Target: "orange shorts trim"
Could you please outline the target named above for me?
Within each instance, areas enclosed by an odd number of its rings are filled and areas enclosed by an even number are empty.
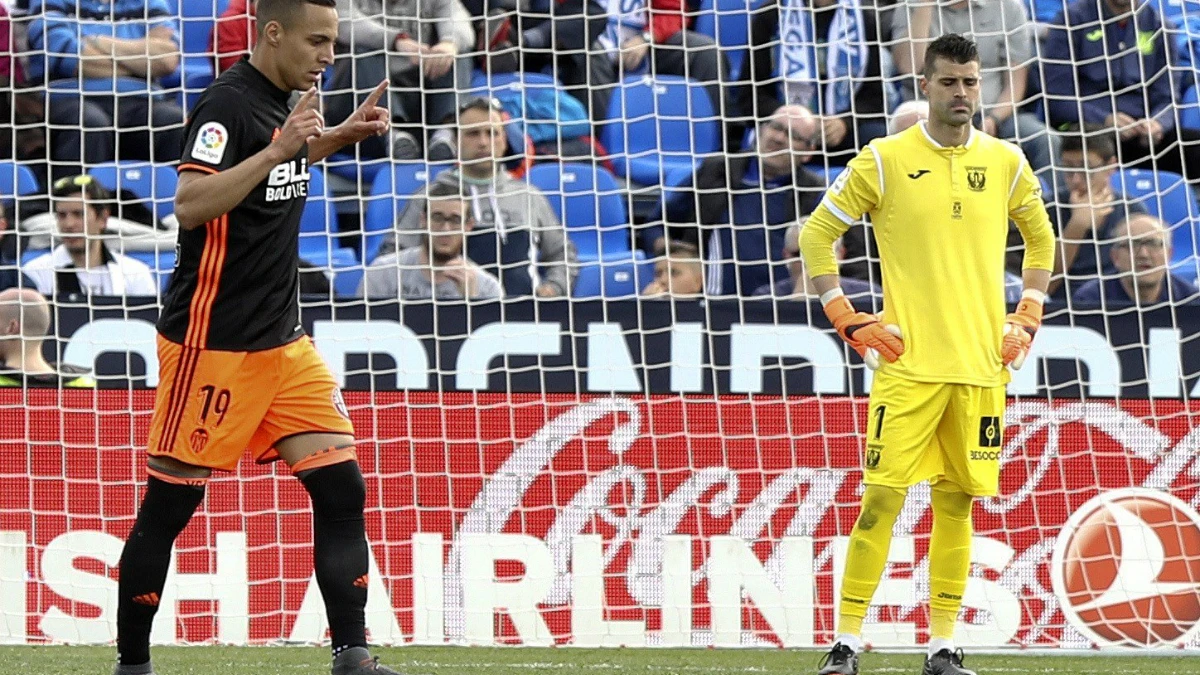
[[[294,475],[304,471],[312,470],[348,461],[356,461],[357,457],[354,447],[329,447],[304,457],[291,467],[291,471]]]
[[[167,483],[195,487],[204,487],[209,478],[188,478],[177,476],[160,471],[151,466],[147,466],[147,474]]]
[[[259,463],[280,459],[274,446],[280,439],[309,432],[354,434],[338,385],[308,336],[278,348],[254,352],[235,352],[198,349],[171,342],[160,335],[157,340],[160,380],[148,442],[149,455],[168,456],[190,465],[233,471],[246,451]]]

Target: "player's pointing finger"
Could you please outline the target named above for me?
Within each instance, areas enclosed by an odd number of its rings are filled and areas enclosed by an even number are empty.
[[[383,79],[366,99],[363,105],[366,109],[374,108],[382,96],[386,91],[388,84],[388,79]]]
[[[310,87],[301,97],[298,101],[293,111],[302,111],[310,109],[315,109],[317,103],[319,103],[316,97],[317,95],[317,91],[316,87]]]

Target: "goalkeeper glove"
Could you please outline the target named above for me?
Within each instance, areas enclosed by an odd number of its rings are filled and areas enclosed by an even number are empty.
[[[1041,324],[1045,294],[1035,290],[1025,290],[1015,312],[1007,315],[1001,351],[1003,364],[1017,370],[1023,366],[1034,338]]]
[[[895,333],[899,332],[897,327],[891,326],[885,327],[875,315],[857,312],[849,301],[842,293],[839,288],[830,293],[834,296],[823,303],[825,314],[841,337],[871,365],[868,359],[870,350],[875,352],[887,362],[894,362],[906,351],[902,340]],[[879,365],[876,359],[875,367]]]

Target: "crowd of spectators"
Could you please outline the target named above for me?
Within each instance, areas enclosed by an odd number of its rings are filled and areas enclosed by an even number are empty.
[[[1047,20],[1045,4],[1018,0],[758,0],[748,16],[744,54],[696,23],[701,6],[678,0],[337,0],[341,23],[336,59],[323,85],[326,121],[336,124],[383,78],[391,82],[384,103],[393,115],[393,134],[359,148],[352,162],[442,160],[449,166],[408,197],[377,253],[358,252],[363,275],[356,294],[370,298],[571,297],[580,265],[605,263],[579,257],[574,238],[594,234],[561,221],[558,196],[535,187],[525,175],[531,163],[576,160],[621,172],[597,140],[606,125],[633,124],[608,107],[626,77],[685,76],[702,88],[720,121],[720,151],[695,157],[694,171],[660,187],[620,183],[631,255],[656,271],[642,280],[643,294],[797,298],[810,296],[795,242],[798,228],[844,163],[874,138],[904,131],[929,115],[916,85],[925,45],[949,31],[971,35],[980,46],[983,105],[977,128],[1019,144],[1042,181],[1060,241],[1051,298],[1060,302],[1179,302],[1195,295],[1194,269],[1171,272],[1174,222],[1166,222],[1121,188],[1120,170],[1141,167],[1181,174],[1191,185],[1200,181],[1200,130],[1183,125],[1180,103],[1194,80],[1186,38],[1164,11],[1166,0],[1061,0],[1059,13]],[[110,218],[128,195],[108,192],[87,174],[90,167],[114,160],[176,161],[188,97],[170,94],[184,63],[181,13],[169,0],[43,0],[14,8],[20,22],[0,21],[10,49],[0,68],[7,81],[7,156],[36,167],[55,226],[57,246],[33,258],[18,244],[19,219],[0,220],[0,287],[26,285],[46,294],[155,295],[161,273],[105,244],[114,233]],[[207,55],[217,75],[247,53],[256,39],[255,0],[231,0],[213,20]],[[854,292],[878,297],[880,277],[871,228],[859,223],[837,244],[843,277]],[[531,87],[517,98],[480,95],[478,79],[516,73],[548,75],[558,88],[547,105]],[[333,238],[356,231],[363,208],[349,208],[331,228]],[[46,132],[40,144],[30,133],[31,100],[36,100]],[[1008,261],[1010,289],[1019,288],[1020,249],[1014,246]],[[360,174],[343,201],[365,198],[371,186]],[[534,134],[533,106],[552,142]],[[1144,272],[1158,260],[1164,269],[1153,285]]]

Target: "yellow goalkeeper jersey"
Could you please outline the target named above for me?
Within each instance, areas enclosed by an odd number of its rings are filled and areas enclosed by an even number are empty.
[[[1010,381],[1000,353],[1005,315],[1005,255],[1009,218],[1016,222],[1026,244],[1024,267],[1052,270],[1054,236],[1038,182],[1021,150],[1015,145],[973,130],[964,146],[944,147],[929,136],[923,123],[898,134],[874,140],[854,158],[830,188],[802,231],[801,248],[810,276],[839,273],[831,245],[858,219],[869,214],[881,258],[883,293],[883,322],[900,325],[907,351],[896,363],[881,366],[889,374],[917,381],[996,386]]]

